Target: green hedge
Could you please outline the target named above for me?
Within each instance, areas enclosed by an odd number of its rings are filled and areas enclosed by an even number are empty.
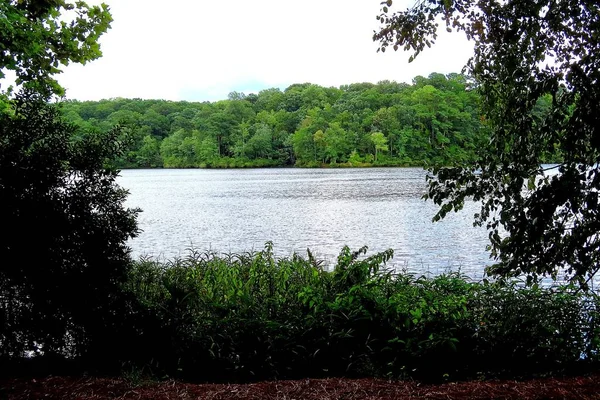
[[[136,261],[125,290],[133,301],[120,336],[118,357],[129,367],[143,368],[151,373],[202,381],[272,379],[333,376],[415,377],[421,379],[452,379],[505,376],[519,377],[564,372],[595,365],[599,357],[598,296],[568,288],[522,287],[515,283],[497,282],[472,282],[457,272],[430,278],[391,273],[383,268],[392,256],[392,250],[366,257],[366,247],[353,253],[347,247],[343,249],[333,270],[329,272],[309,253],[307,257],[275,258],[269,242],[263,251],[238,255],[222,255],[194,252],[187,258],[164,263],[148,260]]]

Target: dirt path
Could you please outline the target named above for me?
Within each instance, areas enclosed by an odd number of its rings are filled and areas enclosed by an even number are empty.
[[[438,385],[427,385],[414,382],[393,382],[375,379],[312,379],[293,381],[280,381],[249,384],[191,384],[172,381],[145,384],[136,386],[122,379],[53,377],[41,379],[21,379],[0,381],[0,399],[22,400],[27,399],[176,399],[228,400],[233,399],[290,400],[324,400],[343,399],[347,400],[420,399],[600,399],[600,374],[586,377],[552,378],[523,381],[498,381],[449,383]]]

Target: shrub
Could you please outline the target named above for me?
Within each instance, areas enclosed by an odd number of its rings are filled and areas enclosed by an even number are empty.
[[[521,376],[559,372],[596,362],[598,349],[597,298],[568,288],[527,288],[505,283],[472,282],[457,272],[430,278],[394,273],[385,267],[392,255],[392,250],[366,257],[366,247],[352,253],[347,247],[342,250],[333,271],[327,271],[309,252],[307,257],[275,258],[269,242],[263,251],[234,255],[192,252],[189,257],[162,264],[148,259],[136,262],[125,288],[138,302],[130,321],[135,328],[128,338],[127,352],[123,357],[167,374],[202,381],[342,376],[416,377],[422,379],[460,378],[482,376]]]
[[[70,357],[105,353],[116,322],[115,308],[120,296],[120,285],[125,280],[130,264],[126,240],[137,232],[136,211],[122,207],[127,193],[115,184],[117,171],[104,167],[104,162],[120,151],[119,132],[115,130],[105,134],[77,135],[73,127],[61,121],[57,108],[46,103],[40,96],[26,92],[19,95],[13,102],[13,113],[0,113],[0,219],[5,233],[0,244],[0,258],[3,264],[0,270],[0,359],[17,359],[31,353],[48,357]]]

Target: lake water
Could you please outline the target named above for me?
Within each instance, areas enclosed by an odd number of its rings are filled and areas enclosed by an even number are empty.
[[[481,279],[485,265],[492,264],[485,249],[488,240],[485,229],[472,227],[473,214],[478,211],[478,204],[467,203],[463,212],[450,214],[443,222],[431,223],[436,208],[433,202],[420,199],[426,188],[425,171],[419,168],[317,169],[276,169],[211,170],[199,169],[175,170],[123,170],[117,181],[131,192],[126,206],[144,209],[139,218],[139,225],[143,232],[129,243],[135,257],[145,255],[165,259],[186,255],[189,248],[235,253],[262,249],[266,241],[273,241],[277,256],[288,256],[295,252],[305,255],[307,247],[319,258],[325,259],[329,265],[333,264],[341,248],[346,244],[353,250],[365,245],[369,247],[369,254],[390,248],[394,249],[393,266],[414,272],[435,274],[444,271],[458,269],[472,277]]]

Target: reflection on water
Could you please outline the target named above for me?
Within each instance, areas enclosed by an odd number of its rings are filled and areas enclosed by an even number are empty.
[[[118,182],[131,191],[127,206],[143,208],[138,222],[143,233],[130,243],[135,256],[146,255],[161,257],[185,256],[187,247],[203,250],[211,249],[221,252],[239,252],[261,249],[266,241],[274,241],[276,255],[288,256],[295,252],[305,254],[307,247],[316,255],[333,263],[343,245],[356,249],[367,244],[370,253],[391,248],[395,250],[394,265],[419,273],[436,273],[449,269],[459,269],[476,279],[482,276],[484,266],[491,263],[485,250],[487,235],[484,229],[472,227],[472,215],[478,211],[476,204],[466,204],[463,212],[450,215],[440,223],[432,223],[431,219],[436,209],[434,205],[421,199],[426,187],[424,170],[415,168],[372,168],[368,169],[260,169],[236,170],[123,170]]]

